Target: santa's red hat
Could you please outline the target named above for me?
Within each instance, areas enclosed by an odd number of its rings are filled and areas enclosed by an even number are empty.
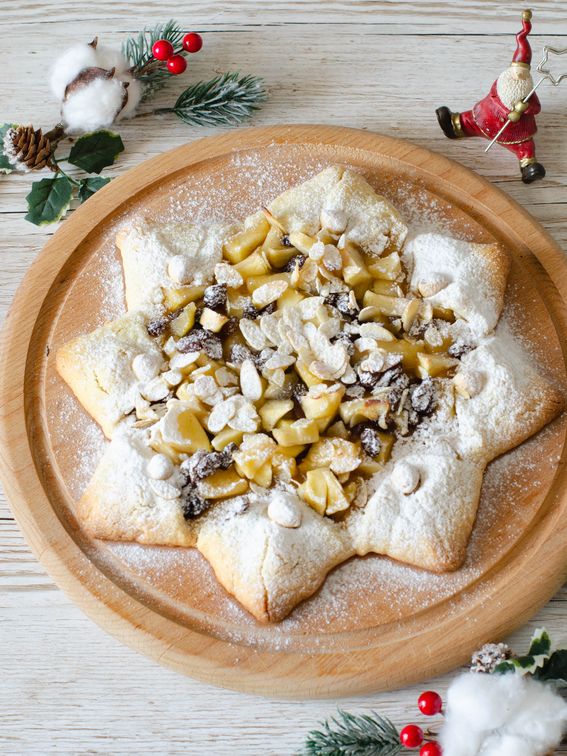
[[[531,20],[532,14],[531,10],[525,10],[522,14],[522,30],[516,35],[517,47],[512,59],[512,63],[529,68],[530,66],[532,55],[531,47],[527,37],[532,28]]]

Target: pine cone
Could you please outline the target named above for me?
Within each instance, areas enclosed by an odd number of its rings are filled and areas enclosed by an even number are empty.
[[[50,139],[42,133],[41,129],[34,130],[32,126],[18,126],[8,131],[4,145],[4,150],[10,161],[18,168],[22,170],[40,170],[46,167],[55,170],[55,166],[52,160],[52,145]]]
[[[484,645],[481,649],[473,654],[471,661],[470,671],[480,673],[492,673],[494,669],[498,664],[511,658],[512,654],[512,650],[507,644],[501,643],[496,644],[490,643]]]

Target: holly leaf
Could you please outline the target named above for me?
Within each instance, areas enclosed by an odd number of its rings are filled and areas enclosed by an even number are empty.
[[[76,141],[71,149],[68,159],[70,163],[81,168],[88,173],[99,173],[106,167],[113,164],[118,154],[124,150],[124,145],[120,136],[116,133],[106,130],[101,130],[83,135]]]
[[[96,192],[105,185],[110,182],[111,179],[107,177],[90,177],[85,179],[80,180],[80,184],[78,192],[78,198],[81,204],[89,198]]]
[[[562,685],[567,685],[567,649],[561,649],[554,652],[534,674],[537,679],[548,681],[555,681]]]
[[[492,674],[500,674],[515,673],[516,669],[515,665],[509,661],[501,662],[494,667]]]
[[[8,130],[14,126],[15,124],[5,123],[0,126],[0,173],[4,173],[7,174],[12,172],[15,169],[6,156],[3,151],[3,142],[6,134]]]
[[[44,225],[56,222],[67,212],[71,202],[73,185],[66,176],[58,176],[54,178],[48,178],[32,183],[32,189],[26,198],[28,209],[25,219],[36,225]]]
[[[528,651],[528,655],[533,656],[549,656],[551,649],[551,640],[545,628],[541,628],[536,630],[532,638],[530,646]]]

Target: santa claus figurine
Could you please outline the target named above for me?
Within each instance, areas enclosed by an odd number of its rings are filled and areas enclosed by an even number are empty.
[[[444,106],[436,110],[437,117],[442,130],[449,139],[456,139],[466,137],[481,137],[492,140],[508,120],[508,126],[498,138],[497,142],[518,156],[523,183],[529,183],[545,177],[545,167],[537,161],[533,137],[537,130],[535,117],[541,110],[540,101],[534,92],[526,102],[522,102],[533,88],[533,83],[530,68],[532,54],[530,44],[527,37],[532,28],[531,20],[532,14],[530,10],[525,10],[522,15],[522,30],[516,35],[517,45],[510,67],[504,70],[493,84],[488,95],[473,106],[472,110],[457,113]]]

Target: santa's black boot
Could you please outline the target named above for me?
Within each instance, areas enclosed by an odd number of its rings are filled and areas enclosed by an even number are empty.
[[[535,162],[521,167],[522,182],[529,184],[537,180],[544,178],[546,174],[546,170],[542,164],[538,162]]]
[[[446,136],[451,139],[457,139],[458,137],[455,131],[453,121],[453,114],[449,108],[445,106],[440,106],[436,111],[437,118],[440,126]]]

